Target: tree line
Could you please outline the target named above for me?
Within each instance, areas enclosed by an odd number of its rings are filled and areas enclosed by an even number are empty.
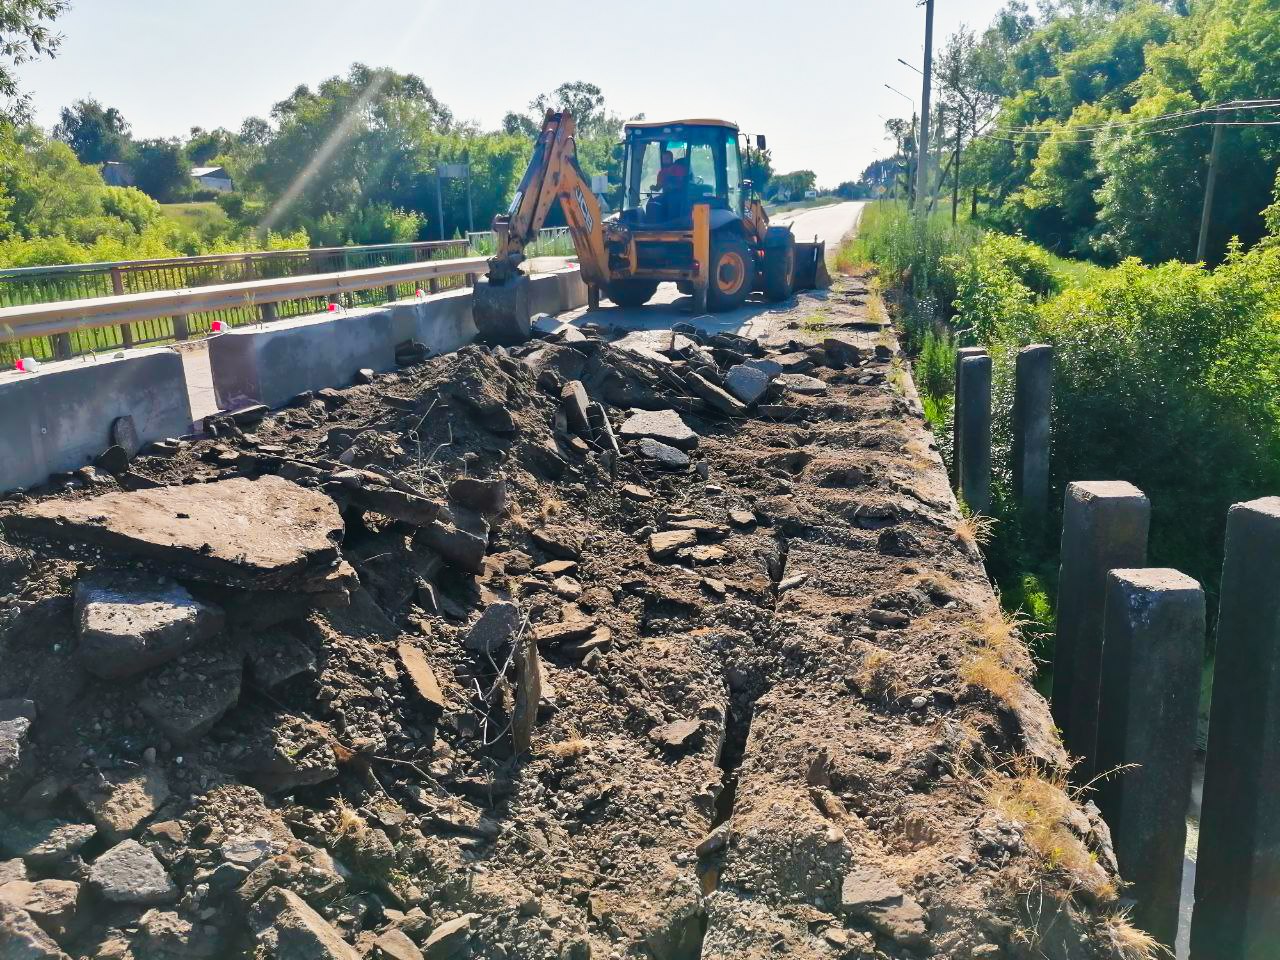
[[[1266,234],[1263,212],[1274,200],[1280,161],[1280,108],[1272,105],[1218,107],[1280,94],[1280,5],[1271,0],[1057,0],[1032,13],[1021,0],[1013,0],[981,34],[962,27],[939,52],[936,74],[938,102],[930,160],[933,207],[967,209],[1009,232],[1020,233],[1059,254],[1113,264],[1131,256],[1150,262],[1194,259],[1215,120],[1232,121],[1221,132],[1216,195],[1207,247],[1210,262],[1222,260],[1235,237],[1248,247]],[[878,194],[908,194],[917,158],[915,119],[898,118],[886,125],[895,152],[865,169],[861,182]]]

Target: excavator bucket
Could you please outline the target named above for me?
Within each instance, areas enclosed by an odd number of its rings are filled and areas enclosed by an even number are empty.
[[[794,286],[796,290],[813,289],[827,289],[832,283],[825,262],[825,242],[816,240],[812,242],[796,242],[795,247],[796,260]]]
[[[473,289],[473,316],[480,341],[491,344],[512,345],[523,343],[531,339],[530,281],[527,275],[517,272],[500,283],[491,281],[488,277],[478,279]]]

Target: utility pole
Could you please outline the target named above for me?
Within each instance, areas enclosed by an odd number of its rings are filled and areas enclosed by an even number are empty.
[[[957,224],[959,196],[963,122],[963,111],[958,109],[956,115],[956,131],[953,162],[952,219],[952,225]]]
[[[1219,107],[1219,113],[1215,115],[1214,130],[1204,195],[1201,221],[1196,256],[1197,262],[1204,263],[1206,256],[1208,233],[1210,226],[1223,129]]]
[[[916,203],[918,209],[922,199],[927,197],[929,192],[929,136],[932,77],[934,0],[924,0],[926,12],[924,64],[919,152],[919,161],[917,173]]]

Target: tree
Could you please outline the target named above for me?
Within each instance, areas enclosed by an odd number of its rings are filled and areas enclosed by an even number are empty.
[[[761,150],[748,145],[743,156],[743,178],[752,182],[754,189],[758,195],[763,196],[773,175],[771,152],[768,148]]]
[[[806,191],[814,189],[816,182],[816,174],[809,170],[800,170],[785,174],[775,174],[771,181],[771,195],[775,197],[785,194],[791,199],[802,199]]]
[[[177,201],[190,185],[190,165],[178,140],[157,138],[136,142],[130,158],[137,187],[156,200],[163,203]]]
[[[208,132],[200,127],[192,127],[185,149],[192,164],[199,166],[208,165],[216,158],[229,153],[237,146],[238,138],[234,134],[222,127]]]
[[[122,160],[128,149],[130,141],[130,126],[117,108],[104,106],[94,98],[80,99],[61,110],[61,117],[53,132],[55,138],[69,145],[81,162],[94,165]]]
[[[0,98],[7,104],[0,108],[0,113],[14,124],[30,121],[30,96],[20,91],[15,68],[43,56],[55,56],[63,37],[52,29],[51,22],[68,9],[71,0],[0,0]]]

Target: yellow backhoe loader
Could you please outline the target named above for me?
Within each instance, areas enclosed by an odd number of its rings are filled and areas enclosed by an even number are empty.
[[[598,308],[602,295],[622,307],[647,303],[661,281],[674,281],[691,299],[694,313],[733,309],[758,290],[771,302],[786,299],[793,291],[828,284],[824,243],[798,243],[788,227],[772,226],[750,181],[743,179],[741,135],[735,123],[698,119],[663,123],[635,122],[625,125],[622,208],[606,219],[577,161],[574,118],[567,112],[548,111],[527,169],[507,213],[495,217],[496,250],[474,292],[474,315],[482,340],[498,343],[522,342],[530,337],[528,278],[520,269],[526,247],[535,239],[554,202],[560,205],[572,236],[592,309]],[[757,137],[757,149],[765,148],[764,137]]]

